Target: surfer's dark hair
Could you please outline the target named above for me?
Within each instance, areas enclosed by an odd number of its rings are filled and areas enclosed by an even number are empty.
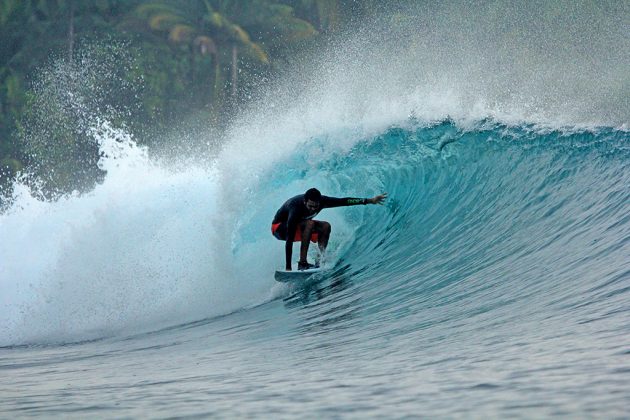
[[[320,202],[321,200],[321,192],[315,188],[310,188],[312,189],[307,190],[304,196],[305,201],[309,201],[310,200],[316,202]]]

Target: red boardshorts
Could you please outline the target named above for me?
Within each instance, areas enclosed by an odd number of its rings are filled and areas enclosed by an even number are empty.
[[[274,237],[278,238],[277,239],[285,241],[287,236],[287,227],[285,223],[277,223],[272,225],[271,230]],[[300,229],[298,228],[295,233],[294,242],[301,242],[302,238]],[[318,233],[313,232],[310,237],[311,242],[318,243]]]

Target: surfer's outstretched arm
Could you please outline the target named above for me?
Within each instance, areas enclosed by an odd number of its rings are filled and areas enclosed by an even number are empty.
[[[371,198],[362,198],[346,197],[342,198],[323,196],[321,198],[321,203],[320,208],[329,208],[345,206],[363,205],[370,204],[382,204],[387,197],[387,192],[384,193]]]

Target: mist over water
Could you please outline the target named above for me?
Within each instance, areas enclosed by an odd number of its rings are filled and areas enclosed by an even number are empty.
[[[18,180],[0,223],[0,253],[0,361],[27,374],[42,373],[24,366],[47,356],[61,364],[63,377],[78,384],[68,403],[79,411],[87,406],[81,386],[93,386],[75,373],[86,367],[105,390],[123,384],[113,400],[129,406],[137,395],[161,400],[180,415],[298,415],[307,409],[315,415],[417,413],[421,405],[428,416],[473,413],[501,416],[601,415],[622,416],[627,398],[628,308],[630,245],[630,135],[630,39],[627,35],[628,6],[622,2],[474,3],[402,7],[405,13],[365,23],[328,41],[324,49],[309,52],[260,92],[256,100],[235,117],[225,136],[209,142],[214,149],[205,163],[181,155],[183,166],[142,145],[124,124],[89,107],[83,132],[98,150],[96,166],[105,176],[89,191],[45,200],[33,180]],[[284,246],[269,235],[271,217],[284,200],[314,185],[327,195],[368,197],[386,191],[391,195],[386,206],[362,206],[324,211],[320,216],[334,225],[329,258],[330,278],[307,289],[276,285],[272,272],[283,264]],[[168,386],[173,383],[201,405],[186,402]],[[75,352],[89,362],[101,355],[89,368],[74,360]],[[130,370],[108,377],[121,363]],[[17,408],[1,398],[0,406]],[[37,394],[38,384],[26,384]]]
[[[445,2],[441,5],[432,5],[407,12],[411,17],[395,17],[370,23],[333,41],[325,55],[318,51],[306,59],[294,74],[281,78],[277,87],[243,119],[248,121],[265,111],[273,115],[285,115],[289,127],[311,127],[317,132],[323,127],[398,124],[410,114],[426,120],[442,119],[448,115],[456,119],[480,119],[491,117],[517,122],[578,126],[589,125],[620,127],[627,123],[630,112],[628,97],[628,40],[623,16],[628,17],[627,7],[616,2],[595,4],[568,2],[519,4],[476,2],[466,5]]]
[[[585,129],[602,126],[626,129],[630,116],[630,76],[626,70],[630,64],[630,41],[625,33],[624,18],[630,14],[628,7],[615,2],[594,4],[567,2],[500,5],[488,2],[473,2],[468,5],[446,2],[441,5],[405,7],[406,15],[366,23],[330,42],[326,51],[315,51],[281,76],[233,125],[226,148],[226,167],[236,161],[239,175],[244,168],[268,167],[314,137],[326,137],[328,147],[345,149],[391,126],[452,119],[462,126],[489,118],[509,124],[523,124],[556,129]]]

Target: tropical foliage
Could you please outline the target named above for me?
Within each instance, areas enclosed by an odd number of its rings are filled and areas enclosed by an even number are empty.
[[[78,115],[77,94],[83,107],[87,103],[97,109],[123,109],[127,118],[124,122],[140,132],[158,133],[185,117],[195,116],[219,130],[237,107],[247,101],[258,80],[271,75],[301,48],[325,34],[338,30],[354,16],[368,11],[377,1],[326,0],[7,0],[0,1],[0,185],[25,167],[36,168],[35,162],[52,177],[51,185],[60,190],[76,188],[75,178],[77,167],[67,162],[79,159],[93,166],[97,150],[85,140],[86,133]],[[90,91],[91,84],[76,83],[76,77],[85,77],[85,66],[94,65],[94,59],[97,67],[118,73],[114,79],[102,71],[89,77],[103,79],[111,85],[109,95],[102,93],[103,86]],[[115,81],[139,88],[122,92]],[[114,70],[110,69],[111,57],[125,63]],[[42,86],[44,80],[64,87],[53,89]],[[42,101],[42,96],[54,97],[54,105]],[[41,74],[55,75],[52,79]]]

